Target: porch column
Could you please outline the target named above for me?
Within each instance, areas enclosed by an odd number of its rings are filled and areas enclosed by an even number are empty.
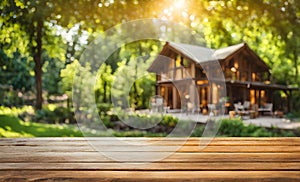
[[[176,109],[178,108],[177,103],[177,91],[175,86],[172,86],[172,90],[173,94],[172,93],[173,97],[172,99],[173,101],[173,108]]]
[[[293,98],[292,94],[292,90],[290,90],[290,98],[291,102],[290,111],[294,110],[293,109],[293,100],[292,96]]]
[[[293,103],[292,94],[292,90],[289,90],[289,93],[287,90],[288,104],[288,112],[291,112],[292,110],[292,104],[293,106],[292,101]]]
[[[165,102],[168,106],[169,103],[168,98],[168,86],[164,86],[164,93],[163,97],[165,101]]]
[[[290,90],[285,90],[284,92],[287,96],[287,112],[291,112],[292,108],[292,91]]]

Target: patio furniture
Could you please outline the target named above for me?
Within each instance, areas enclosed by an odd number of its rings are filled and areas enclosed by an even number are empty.
[[[284,114],[284,112],[282,111],[275,111],[274,114],[274,116],[279,118],[283,118]]]
[[[243,105],[244,110],[249,110],[250,106],[250,101],[245,101]]]
[[[234,107],[236,112],[243,111],[244,110],[244,106],[239,102],[239,103],[234,104]]]
[[[236,114],[236,112],[234,111],[229,111],[229,117],[230,119],[234,119]]]
[[[208,104],[209,114],[212,115],[210,114],[216,115],[216,105],[214,104]]]
[[[170,107],[169,106],[165,106],[164,108],[163,106],[164,113],[169,113],[170,109]]]
[[[237,113],[240,117],[241,116],[242,119],[252,119],[256,118],[256,116],[255,111],[251,110],[246,110],[248,111],[240,111]]]
[[[193,103],[189,102],[187,104],[187,113],[194,113],[195,111]]]
[[[258,112],[262,114],[262,115],[267,112],[271,114],[270,115],[274,116],[273,115],[273,104],[271,103],[266,103],[264,107],[260,107],[258,110]]]
[[[252,119],[257,117],[256,110],[250,109],[250,103],[249,101],[245,101],[243,105],[240,102],[236,104],[234,104],[235,110],[235,114],[236,114],[242,117],[242,119],[250,119],[248,118]]]
[[[257,118],[259,115],[258,109],[258,105],[256,104],[252,104],[251,106],[251,110],[255,112],[253,114],[254,118]]]
[[[152,101],[151,102],[151,113],[160,112],[164,111],[164,112],[168,111],[163,107],[163,98],[157,97],[155,99],[154,97]]]

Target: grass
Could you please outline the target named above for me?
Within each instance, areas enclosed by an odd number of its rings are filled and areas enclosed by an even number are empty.
[[[37,122],[32,122],[32,118],[28,117],[21,117],[25,112],[27,116],[28,115],[36,116],[36,113],[32,106],[14,107],[8,107],[0,106],[0,137],[11,137],[15,138],[20,137],[81,137],[85,136],[94,137],[98,136],[103,137],[113,136],[118,137],[153,137],[157,136],[161,137],[167,135],[164,133],[152,133],[138,130],[124,131],[116,131],[109,129],[105,131],[100,131],[82,127],[80,129],[85,132],[82,134],[77,125],[63,124],[49,124]],[[50,104],[44,107],[50,111],[55,111],[55,106]]]
[[[21,108],[9,108],[0,106],[0,137],[10,137],[14,138],[19,137],[83,137],[82,133],[76,125],[64,124],[51,124],[31,122],[33,120],[27,119],[23,120],[18,117],[25,112],[34,115],[35,113],[34,109],[30,106],[26,106]],[[234,136],[255,137],[259,137],[266,136],[264,137],[295,136],[300,136],[290,131],[281,130],[274,128],[268,129],[253,125],[245,126],[242,121],[238,119],[232,120],[225,119],[222,122],[217,134],[217,136]],[[167,133],[154,133],[138,130],[116,131],[109,129],[102,131],[98,131],[87,128],[79,128],[84,132],[84,136],[88,136],[92,137],[97,136],[108,137],[106,136],[125,137],[163,137],[167,135]],[[201,137],[205,126],[196,126],[191,136],[197,137]]]
[[[27,122],[23,121],[15,116],[7,115],[0,115],[0,137],[14,137],[12,138],[19,137],[82,137],[82,133],[78,130],[77,126],[66,125],[48,124],[44,124],[31,122]]]
[[[38,123],[26,121],[22,121],[22,120],[15,116],[7,115],[0,115],[0,137],[10,138],[27,137],[83,137],[83,135],[76,125],[70,125],[48,124]],[[140,131],[123,131],[119,132],[115,131],[109,131],[105,132],[93,131],[88,130],[84,132],[86,136],[100,136],[104,137],[108,136],[125,137],[129,137],[160,136],[164,136],[167,134],[159,133],[151,133]]]

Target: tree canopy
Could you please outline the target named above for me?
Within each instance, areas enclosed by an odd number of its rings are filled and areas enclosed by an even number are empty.
[[[46,90],[49,94],[57,94],[71,89],[64,70],[59,74],[62,69],[70,69],[67,64],[75,64],[88,44],[93,41],[96,37],[103,36],[105,31],[118,24],[134,20],[148,18],[157,18],[178,23],[190,28],[193,33],[201,35],[206,46],[212,48],[219,48],[246,41],[271,68],[274,83],[300,86],[299,64],[300,42],[300,1],[294,0],[247,0],[243,1],[235,0],[179,0],[175,1],[169,0],[93,0],[79,0],[75,1],[67,0],[2,0],[0,4],[0,58],[0,83],[12,85],[16,89],[36,90],[36,108],[40,109],[42,105],[42,91]],[[130,61],[141,55],[149,53],[156,54],[163,44],[156,41],[143,41],[128,45],[120,45],[118,50],[108,58],[105,66],[99,70],[103,72],[98,81],[101,86],[98,86],[101,102],[107,102],[110,96],[109,92],[114,76],[120,72],[122,66],[126,69],[133,70],[137,61]],[[151,95],[148,91],[152,92],[153,76],[137,82],[132,89],[131,101],[134,105],[142,107],[146,104],[146,100],[137,103],[135,98],[140,97],[144,94]],[[162,32],[167,31],[173,31],[176,27],[162,28]],[[138,27],[150,32],[154,27]],[[60,87],[63,82],[67,82],[65,86]],[[36,84],[32,82],[34,76]],[[137,47],[142,48],[139,52]],[[35,89],[31,87],[35,84]],[[135,33],[144,33],[140,31]]]

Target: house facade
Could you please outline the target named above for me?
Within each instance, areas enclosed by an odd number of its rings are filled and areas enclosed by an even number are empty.
[[[172,109],[180,109],[186,104],[185,101],[193,99],[198,104],[194,104],[194,109],[198,109],[202,112],[210,104],[217,104],[225,97],[227,110],[232,110],[235,103],[249,101],[253,106],[262,107],[267,103],[273,103],[273,110],[279,110],[287,112],[291,109],[291,96],[293,88],[287,86],[274,84],[271,81],[270,67],[245,43],[235,45],[224,48],[213,50],[199,46],[167,42],[164,46],[160,54],[148,69],[148,71],[156,73],[156,93],[163,98],[163,105]],[[226,95],[221,95],[222,89],[226,91]],[[282,99],[281,95],[286,95]]]

